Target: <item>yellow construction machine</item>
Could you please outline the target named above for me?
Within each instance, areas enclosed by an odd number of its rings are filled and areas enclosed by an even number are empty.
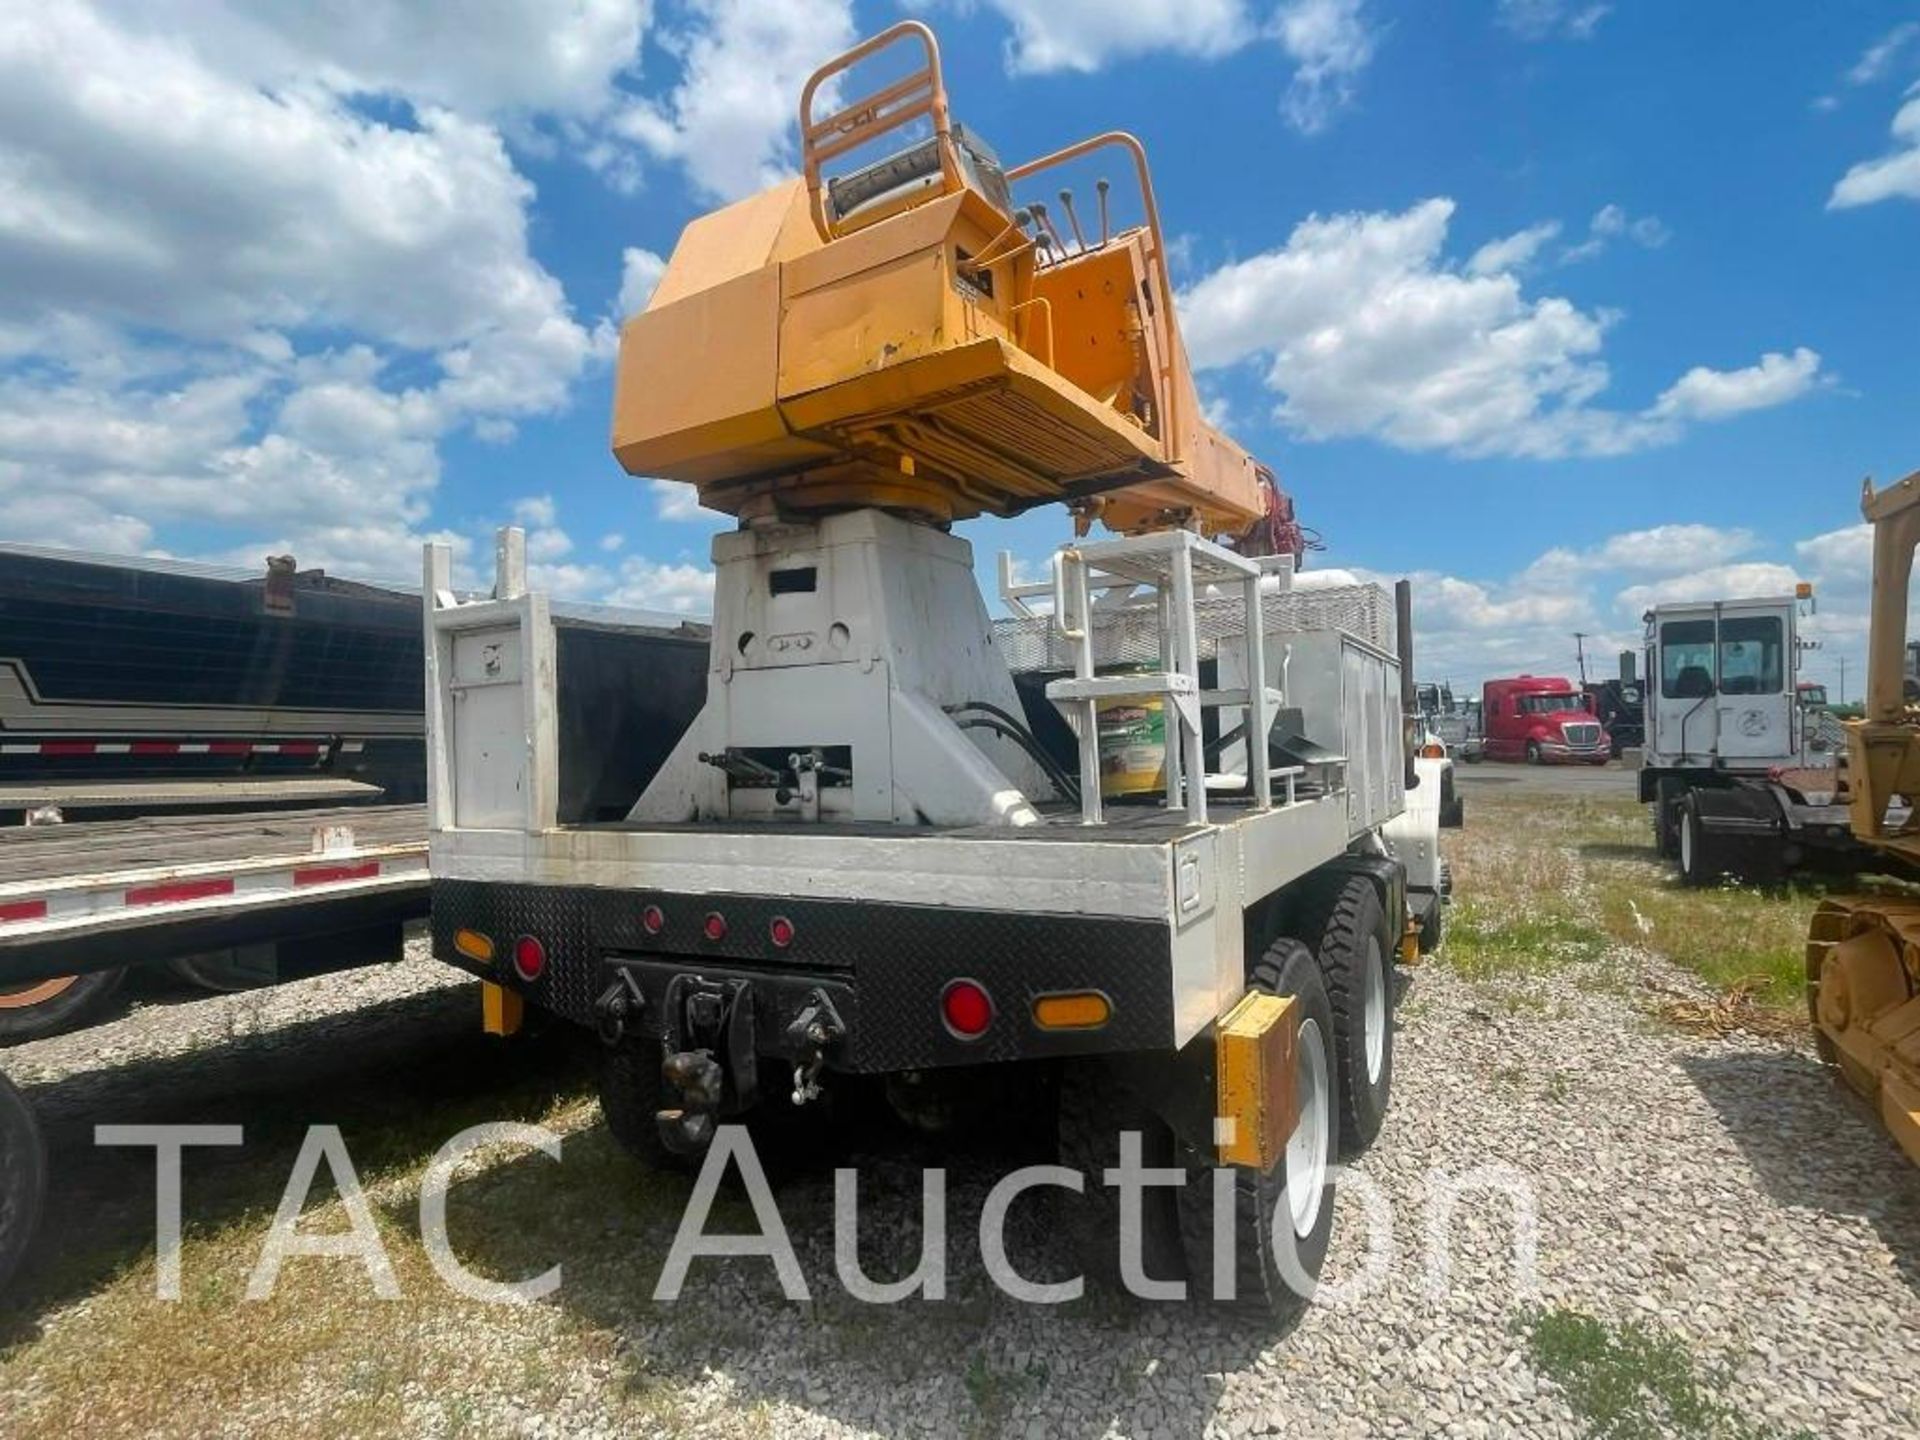
[[[1829,899],[1817,909],[1810,928],[1807,957],[1809,1005],[1819,1051],[1878,1111],[1886,1127],[1914,1161],[1920,1164],[1920,899],[1871,895]],[[1874,532],[1866,710],[1863,718],[1849,723],[1847,782],[1852,830],[1858,839],[1908,870],[1920,871],[1920,706],[1908,694],[1905,666],[1909,594],[1916,544],[1920,542],[1920,471],[1884,489],[1863,488],[1862,511]]]

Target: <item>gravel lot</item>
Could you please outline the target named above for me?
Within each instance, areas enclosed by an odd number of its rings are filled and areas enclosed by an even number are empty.
[[[805,1306],[782,1300],[764,1261],[699,1262],[678,1305],[648,1299],[689,1182],[644,1173],[614,1151],[599,1121],[581,1052],[558,1036],[501,1047],[474,1037],[472,992],[429,960],[257,994],[145,1006],[109,1026],[4,1053],[5,1064],[53,1121],[58,1216],[0,1357],[0,1413],[10,1434],[676,1434],[726,1436],[1580,1435],[1587,1432],[1560,1385],[1534,1370],[1517,1321],[1535,1304],[1648,1323],[1682,1340],[1753,1433],[1920,1434],[1920,1177],[1797,1042],[1681,1035],[1644,1012],[1640,981],[1690,984],[1659,957],[1614,947],[1544,973],[1471,981],[1441,959],[1409,974],[1401,1000],[1395,1104],[1380,1140],[1356,1168],[1388,1200],[1394,1250],[1384,1283],[1350,1307],[1316,1306],[1284,1337],[1194,1307],[1129,1307],[1098,1295],[1052,1310],[1018,1306],[987,1283],[973,1236],[985,1190],[1012,1166],[1038,1158],[1019,1134],[933,1151],[854,1104],[837,1152],[770,1162],[777,1194],[815,1298]],[[405,1298],[382,1304],[350,1261],[294,1260],[274,1301],[238,1301],[306,1121],[340,1122],[374,1201]],[[514,1278],[564,1263],[558,1294],[532,1307],[482,1306],[440,1290],[424,1262],[411,1209],[428,1156],[460,1126],[488,1118],[538,1119],[567,1135],[565,1161],[497,1154],[454,1190],[454,1246],[475,1268]],[[249,1147],[189,1158],[185,1300],[169,1306],[153,1299],[150,1155],[91,1149],[93,1121],[241,1119]],[[949,1300],[869,1308],[841,1298],[833,1278],[832,1163],[862,1170],[862,1260],[871,1275],[902,1273],[919,1254],[921,1164],[949,1163]],[[1499,1165],[1530,1187],[1537,1210],[1537,1294],[1516,1280],[1510,1202],[1493,1194],[1462,1200],[1455,1215],[1450,1285],[1429,1291],[1426,1224],[1436,1180]],[[1538,837],[1511,824],[1506,785],[1474,795],[1455,856],[1462,873],[1524,873]],[[1045,1272],[1060,1248],[1042,1208],[1015,1211],[1013,1259]],[[1368,1255],[1361,1207],[1347,1197],[1328,1278],[1355,1277]],[[745,1229],[745,1204],[725,1197],[716,1218]]]

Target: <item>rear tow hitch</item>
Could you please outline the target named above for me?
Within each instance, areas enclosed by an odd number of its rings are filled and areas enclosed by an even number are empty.
[[[791,1099],[796,1108],[819,1098],[822,1092],[818,1079],[829,1051],[846,1036],[846,1026],[824,991],[816,987],[809,994],[805,1004],[785,1032],[789,1044],[797,1053]]]
[[[662,1144],[678,1154],[697,1154],[711,1142],[717,1117],[746,1111],[759,1099],[753,994],[744,981],[711,981],[683,974],[670,981],[663,1002],[662,1077],[679,1095],[679,1104],[660,1108],[656,1117]]]
[[[707,1051],[684,1051],[668,1056],[663,1063],[662,1074],[667,1083],[679,1091],[682,1102],[679,1106],[661,1109],[656,1116],[662,1143],[676,1154],[697,1155],[707,1147],[713,1136],[715,1120],[724,1096],[724,1071]]]

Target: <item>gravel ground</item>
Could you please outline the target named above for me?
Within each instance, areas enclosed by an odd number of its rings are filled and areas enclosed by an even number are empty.
[[[353,1267],[310,1261],[302,1323],[345,1325],[286,1342],[211,1419],[182,1377],[131,1425],[111,1406],[133,1352],[112,1317],[150,1315],[152,1271],[116,1264],[84,1285],[53,1283],[0,1360],[0,1408],[25,1434],[167,1428],[206,1433],[812,1436],[1579,1435],[1584,1430],[1555,1384],[1532,1371],[1514,1322],[1533,1303],[1658,1324],[1683,1338],[1704,1365],[1729,1367],[1726,1395],[1747,1420],[1841,1436],[1920,1434],[1914,1377],[1920,1334],[1920,1180],[1859,1108],[1794,1044],[1682,1036],[1644,1016],[1634,996],[1641,974],[1685,986],[1659,959],[1617,950],[1587,965],[1500,984],[1470,982],[1438,962],[1411,973],[1401,1000],[1395,1099],[1384,1133],[1356,1168],[1388,1201],[1394,1251],[1384,1283],[1350,1307],[1316,1306],[1284,1337],[1193,1307],[1128,1307],[1098,1296],[1058,1309],[1023,1308],[991,1289],[972,1240],[981,1199],[995,1178],[1031,1158],[1014,1139],[978,1141],[949,1156],[949,1301],[873,1308],[837,1298],[827,1164],[774,1167],[775,1189],[816,1299],[808,1306],[782,1300],[763,1261],[699,1262],[679,1305],[647,1299],[687,1182],[643,1175],[611,1149],[575,1066],[473,1049],[474,996],[452,973],[424,961],[247,995],[143,1006],[110,1026],[6,1052],[5,1065],[53,1118],[67,1220],[58,1245],[84,1244],[89,1206],[150,1215],[151,1161],[110,1165],[85,1152],[84,1125],[97,1118],[246,1116],[258,1084],[373,1108],[430,1069],[470,1093],[471,1112],[543,1067],[561,1074],[534,1108],[568,1136],[566,1163],[504,1158],[478,1182],[500,1216],[550,1211],[527,1235],[482,1235],[508,1276],[563,1259],[568,1277],[553,1300],[522,1308],[476,1306],[415,1283],[418,1259],[396,1254],[409,1299],[382,1307]],[[855,1120],[838,1159],[862,1170],[862,1258],[870,1274],[901,1274],[918,1255],[920,1165],[940,1158],[877,1121]],[[1469,1195],[1455,1212],[1450,1285],[1428,1289],[1426,1225],[1435,1182],[1480,1165],[1505,1166],[1531,1189],[1538,1215],[1536,1292],[1515,1277],[1509,1201]],[[377,1203],[406,1207],[427,1154],[464,1119],[433,1131],[370,1187]],[[1360,1208],[1347,1197],[1335,1233],[1330,1279],[1357,1275],[1368,1252]],[[1015,1263],[1043,1271],[1060,1247],[1044,1213],[1015,1212]],[[370,1411],[341,1406],[361,1368],[390,1355],[398,1377]],[[75,1406],[75,1370],[103,1375],[96,1411]],[[268,1206],[287,1170],[283,1152],[268,1185]]]

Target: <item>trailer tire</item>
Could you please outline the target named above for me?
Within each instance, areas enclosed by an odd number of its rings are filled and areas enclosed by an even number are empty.
[[[126,967],[115,968],[0,988],[0,1045],[20,1044],[82,1026],[98,1013],[119,989],[126,975]]]
[[[692,1158],[668,1149],[660,1135],[657,1116],[663,1102],[660,1047],[656,1042],[641,1040],[603,1046],[598,1081],[600,1104],[610,1133],[623,1150],[651,1170],[684,1171],[692,1168]]]
[[[263,987],[272,983],[258,968],[246,966],[237,949],[230,948],[175,957],[166,963],[167,969],[177,978],[186,983],[214,993],[238,993]]]
[[[1302,1008],[1296,1047],[1296,1090],[1302,1113],[1285,1154],[1269,1173],[1224,1166],[1232,1187],[1232,1294],[1214,1292],[1214,1168],[1200,1168],[1177,1193],[1182,1237],[1194,1292],[1285,1326],[1298,1318],[1314,1291],[1326,1254],[1334,1213],[1331,1174],[1336,1139],[1339,1071],[1333,1056],[1333,1012],[1318,964],[1305,944],[1286,936],[1274,941],[1249,974],[1251,988],[1296,999]],[[1288,1246],[1292,1264],[1284,1268],[1276,1246]]]
[[[40,1131],[30,1106],[10,1081],[0,1075],[0,1293],[4,1293],[24,1258],[30,1253],[44,1204],[46,1180],[46,1155]]]
[[[1378,892],[1370,878],[1347,874],[1314,892],[1300,918],[1298,934],[1316,955],[1330,1001],[1339,1098],[1340,1152],[1345,1157],[1356,1155],[1373,1143],[1384,1121],[1391,1092],[1393,1053],[1392,976],[1394,939]]]
[[[1059,1077],[1056,1146],[1058,1163],[1082,1175],[1082,1193],[1063,1192],[1066,1227],[1073,1239],[1082,1271],[1090,1281],[1120,1289],[1120,1209],[1118,1189],[1105,1183],[1104,1172],[1120,1163],[1119,1137],[1128,1130],[1141,1133],[1143,1165],[1150,1170],[1180,1165],[1180,1151],[1170,1126],[1096,1063],[1069,1063]],[[1141,1259],[1147,1278],[1158,1281],[1184,1280],[1187,1270],[1178,1195],[1172,1186],[1143,1186]]]

